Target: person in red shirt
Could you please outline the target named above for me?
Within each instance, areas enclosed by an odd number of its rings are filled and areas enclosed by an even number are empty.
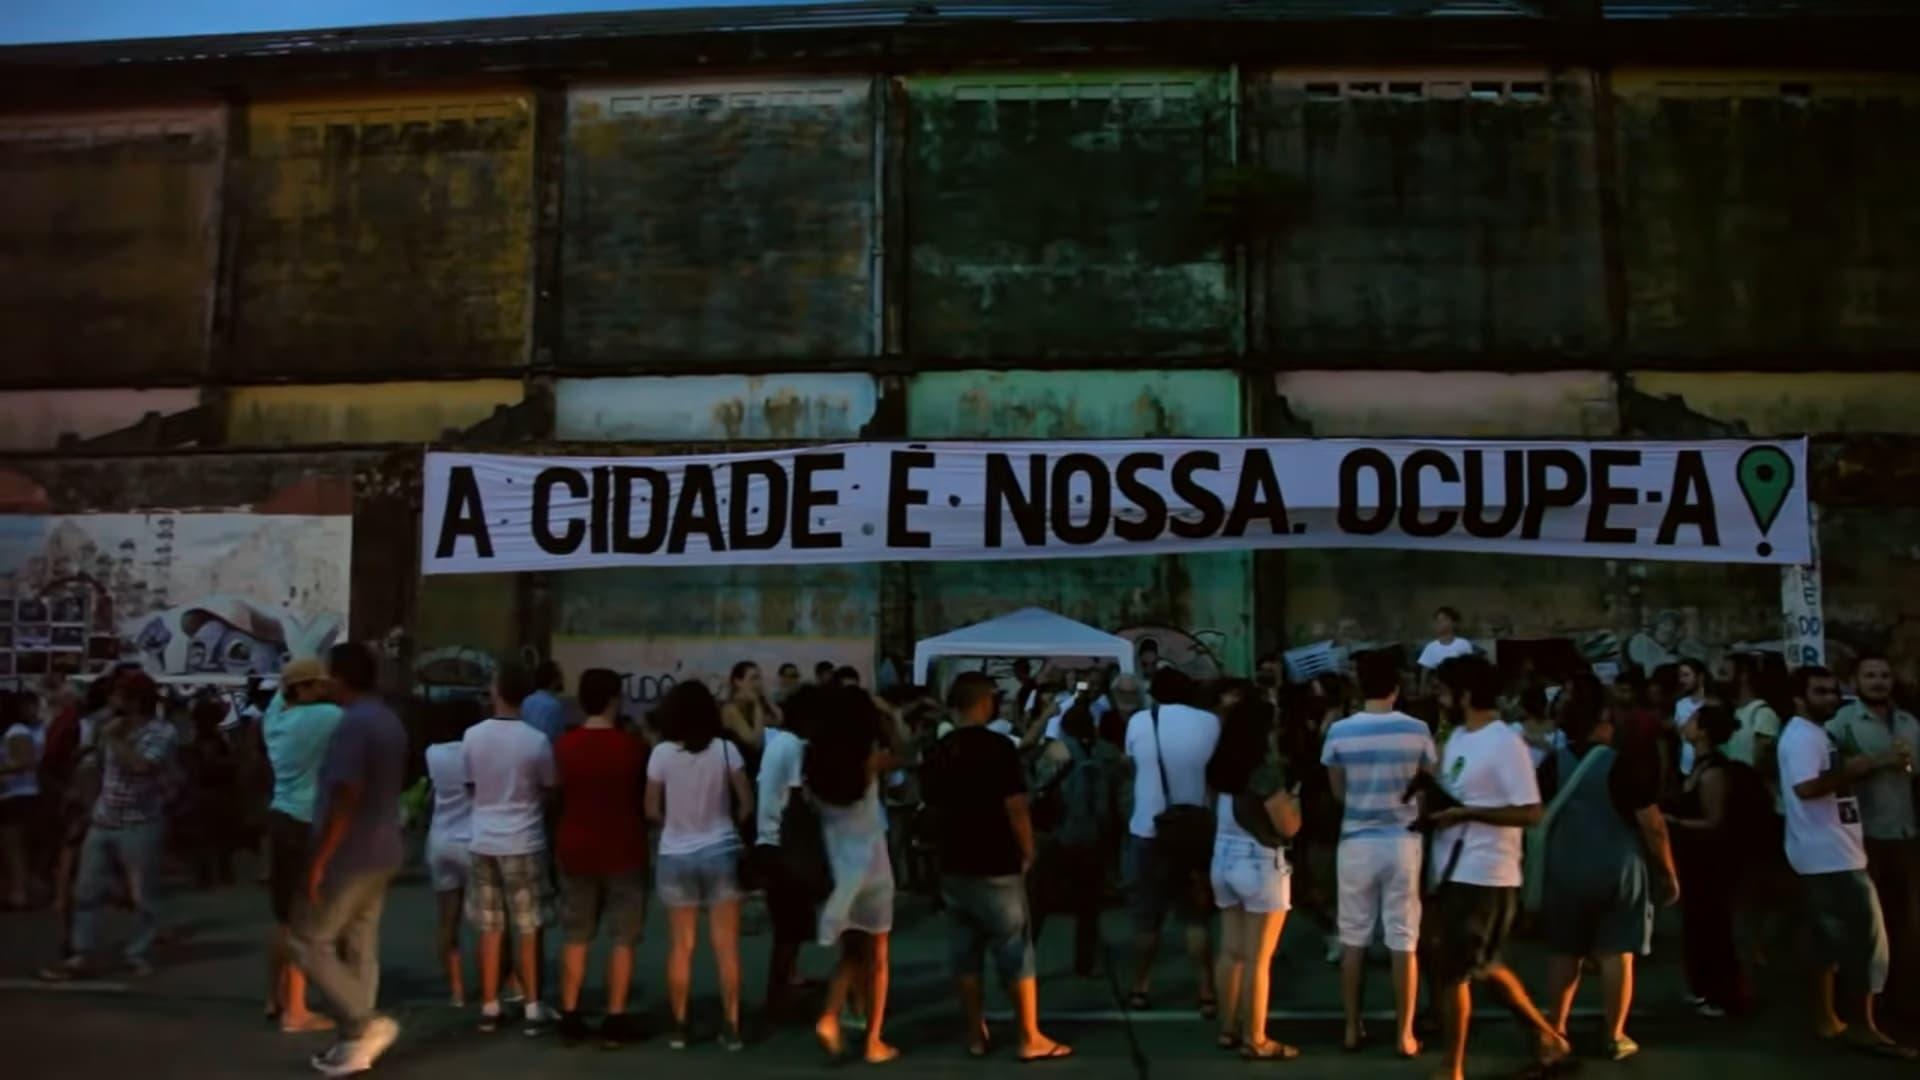
[[[581,673],[577,698],[588,719],[562,735],[555,748],[560,806],[556,834],[556,851],[562,884],[564,945],[562,959],[560,1036],[574,1044],[591,1034],[578,1009],[588,950],[602,921],[609,926],[613,938],[607,966],[607,1018],[600,1033],[603,1043],[612,1047],[637,1036],[626,1013],[635,945],[645,924],[647,888],[647,838],[643,803],[649,747],[644,739],[616,728],[621,686],[618,674],[598,667]]]

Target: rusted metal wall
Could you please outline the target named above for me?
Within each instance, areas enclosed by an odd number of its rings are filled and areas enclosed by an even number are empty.
[[[1472,70],[1284,70],[1248,78],[1246,126],[1250,147],[1237,213],[1256,271],[1255,340],[1259,349],[1458,353],[1503,350],[1591,353],[1605,345],[1605,298],[1590,93],[1580,74],[1535,68]]]
[[[906,172],[909,251],[906,328],[909,351],[935,357],[1038,359],[1105,355],[1159,357],[1231,352],[1239,341],[1240,307],[1224,229],[1207,214],[1208,187],[1228,170],[1233,147],[1230,95],[1221,72],[1140,71],[1055,74],[1029,72],[908,78],[905,83],[910,109]]]
[[[524,396],[521,382],[494,378],[490,380],[434,382],[393,381],[378,383],[237,387],[226,394],[226,436],[229,443],[239,445],[289,445],[339,443],[429,442],[488,418],[496,409],[517,404]]]
[[[1792,355],[1801,350],[1849,352],[1913,349],[1920,341],[1920,204],[1913,196],[1913,178],[1920,173],[1920,80],[1903,75],[1647,70],[1616,74],[1622,200],[1621,243],[1627,269],[1629,341],[1636,353],[1711,356],[1737,370],[1739,354]]]
[[[566,366],[629,368],[663,357],[689,361],[767,361],[866,356],[875,350],[876,189],[874,111],[866,78],[584,86],[569,92],[563,279]]]
[[[316,377],[474,372],[514,368],[526,362],[531,262],[533,125],[530,97],[521,91],[292,101],[256,104],[249,109],[245,196],[236,216],[235,342],[225,365],[230,375]]]
[[[1577,370],[1521,374],[1486,372],[1419,372],[1365,373],[1307,369],[1272,377],[1279,411],[1269,434],[1330,435],[1391,438],[1436,435],[1461,436],[1610,437],[1620,430],[1615,380],[1606,372]]]
[[[0,384],[188,381],[205,370],[212,305],[224,139],[223,112],[212,107],[0,115],[0,279],[6,283],[0,301]]]
[[[912,598],[912,633],[922,638],[1032,605],[1042,606],[1141,643],[1151,640],[1158,655],[1201,677],[1250,670],[1253,655],[1252,558],[1248,552],[1204,555],[927,563],[907,566],[903,581]],[[908,388],[908,435],[922,438],[1127,438],[1161,436],[1234,436],[1242,433],[1239,378],[1229,371],[931,372],[914,377]]]
[[[1744,434],[1772,436],[1807,434],[1920,434],[1920,374],[1892,372],[1759,373],[1755,372],[1699,373],[1635,371],[1628,376],[1633,390],[1661,401],[1674,410]]]
[[[730,375],[568,379],[556,380],[554,391],[556,437],[569,440],[659,440],[669,442],[748,440],[817,440],[857,438],[873,419],[879,399],[875,379],[870,375],[828,373],[755,376]]]

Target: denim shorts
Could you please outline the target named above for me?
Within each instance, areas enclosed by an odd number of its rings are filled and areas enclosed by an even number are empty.
[[[739,865],[743,851],[735,838],[684,854],[659,855],[655,874],[657,891],[662,903],[669,908],[706,907],[740,899],[742,894],[739,884]]]
[[[1026,886],[1023,876],[975,877],[944,875],[940,884],[950,924],[949,953],[954,976],[979,978],[985,957],[991,953],[1000,980],[1006,984],[1036,976],[1035,954],[1032,946]]]
[[[1251,913],[1263,914],[1288,911],[1290,907],[1290,870],[1283,855],[1277,850],[1264,847],[1256,842],[1223,837],[1216,840],[1210,871],[1210,882],[1217,907],[1224,909],[1239,908]]]

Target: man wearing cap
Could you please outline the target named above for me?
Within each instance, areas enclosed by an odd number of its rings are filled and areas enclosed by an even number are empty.
[[[268,1018],[278,1018],[282,1030],[291,1033],[329,1029],[333,1024],[307,1009],[305,974],[291,962],[290,933],[305,884],[310,855],[312,826],[318,777],[331,738],[342,718],[342,709],[328,699],[331,691],[324,665],[316,658],[291,660],[282,670],[279,687],[262,720],[262,736],[274,779],[268,826],[270,875],[269,892],[275,924],[269,935]]]
[[[174,761],[177,740],[173,727],[157,716],[158,690],[151,677],[131,672],[118,678],[110,697],[111,714],[99,734],[104,773],[80,855],[70,954],[60,964],[42,971],[43,979],[61,981],[90,975],[89,954],[95,945],[98,912],[114,892],[115,876],[122,878],[136,915],[136,933],[125,949],[125,958],[134,975],[151,973],[150,952],[159,928],[154,892],[164,838],[167,774]]]

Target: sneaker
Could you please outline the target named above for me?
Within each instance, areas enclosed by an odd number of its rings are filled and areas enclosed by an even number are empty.
[[[324,1072],[345,1058],[348,1043],[336,1041],[324,1050],[311,1056],[309,1062],[314,1069]]]
[[[143,959],[130,959],[128,963],[128,973],[130,977],[139,978],[144,978],[152,976],[155,970],[151,963]]]
[[[561,1014],[556,1030],[564,1045],[575,1046],[592,1037],[593,1033],[580,1011],[572,1011]]]
[[[640,1033],[634,1017],[625,1013],[608,1015],[600,1026],[599,1037],[600,1046],[604,1049],[618,1049],[629,1042],[636,1041],[640,1038]]]
[[[1636,1055],[1640,1049],[1639,1045],[1630,1038],[1624,1036],[1608,1044],[1608,1058],[1615,1062],[1622,1062]]]
[[[1685,996],[1685,1001],[1688,1006],[1696,1009],[1707,1003],[1707,999],[1699,995],[1690,993]]]
[[[1337,937],[1329,937],[1325,944],[1325,962],[1330,965],[1339,964],[1343,958],[1344,948]]]
[[[539,1001],[528,1001],[525,1006],[525,1020],[524,1033],[530,1037],[544,1035],[553,1028],[561,1015],[550,1007]]]
[[[678,1051],[687,1049],[691,1041],[691,1031],[685,1022],[675,1023],[668,1039],[668,1049]]]
[[[1716,1019],[1726,1018],[1727,1014],[1725,1010],[1702,999],[1695,1007],[1695,1012],[1703,1018]]]
[[[723,1050],[730,1052],[737,1052],[744,1049],[745,1043],[737,1026],[728,1026],[723,1028],[718,1040],[719,1044]]]
[[[316,1062],[316,1069],[330,1077],[347,1076],[370,1070],[397,1038],[400,1028],[396,1021],[384,1016],[377,1016],[369,1021],[360,1038],[338,1048],[339,1052],[325,1062]]]
[[[43,981],[52,982],[63,982],[91,978],[94,973],[92,968],[81,956],[71,956],[60,963],[41,969],[37,976]]]
[[[499,1002],[489,1002],[482,1006],[477,1029],[482,1033],[490,1034],[498,1031],[502,1018],[502,1009]]]

